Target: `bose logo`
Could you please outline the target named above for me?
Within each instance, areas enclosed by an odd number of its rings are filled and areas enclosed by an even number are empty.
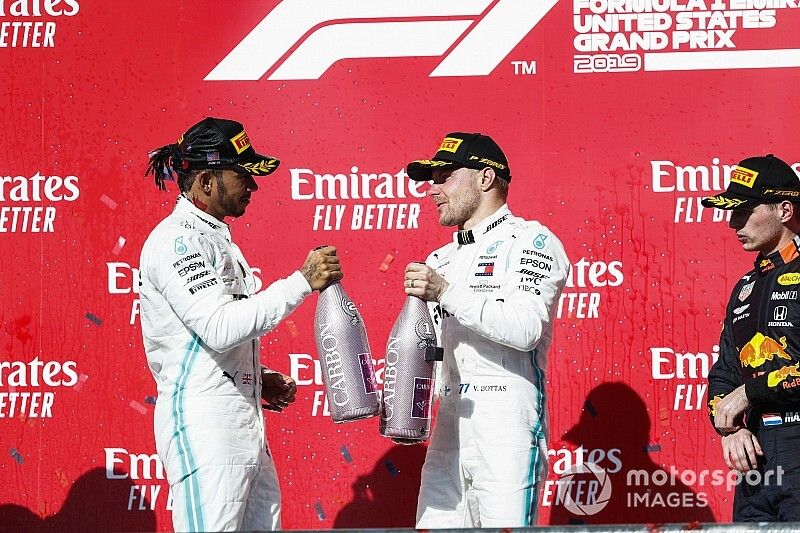
[[[453,0],[444,2],[427,0],[342,0],[336,2],[315,0],[283,0],[206,76],[205,80],[258,80],[290,53],[270,75],[269,80],[319,79],[336,61],[349,58],[418,57],[441,56],[457,43],[429,76],[481,76],[490,74],[498,65],[522,40],[555,4],[558,0]],[[436,20],[444,17],[460,17],[462,20]]]

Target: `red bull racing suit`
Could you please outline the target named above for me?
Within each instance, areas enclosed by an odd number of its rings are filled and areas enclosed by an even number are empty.
[[[417,528],[506,527],[530,526],[535,522],[538,486],[547,464],[545,389],[544,373],[556,307],[570,267],[561,243],[544,225],[516,217],[504,206],[470,230],[455,232],[453,241],[431,254],[426,262],[450,283],[432,312],[445,357],[438,370],[439,409],[423,469],[417,512]]]
[[[312,291],[299,271],[259,292],[252,272],[238,247],[232,242],[229,226],[199,210],[182,195],[173,212],[153,230],[144,245],[140,259],[142,328],[148,364],[159,390],[154,417],[156,449],[165,466],[173,497],[173,524],[175,531],[261,530],[280,529],[280,493],[275,468],[267,449],[261,403],[261,366],[259,360],[259,337],[277,325]]]
[[[746,274],[735,286],[728,304],[720,344],[720,355],[709,374],[708,401],[712,424],[717,401],[744,383],[746,395],[753,407],[745,416],[747,428],[757,437],[764,453],[758,464],[759,475],[743,479],[737,486],[734,503],[734,521],[800,521],[800,296],[800,236],[777,252],[766,256],[759,254],[754,269]]]

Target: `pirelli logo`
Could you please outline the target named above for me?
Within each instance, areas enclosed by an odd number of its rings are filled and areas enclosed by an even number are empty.
[[[217,284],[217,278],[213,278],[206,281],[197,284],[189,288],[189,291],[192,295],[200,291],[215,285]]]
[[[747,187],[752,188],[756,178],[758,176],[758,172],[753,171],[744,167],[737,166],[734,170],[731,176],[731,182],[739,184]]]
[[[463,139],[452,138],[446,137],[442,142],[438,150],[441,151],[445,151],[453,153],[457,153],[456,152],[463,141]]]
[[[232,138],[231,141],[235,148],[239,155],[251,146],[247,132],[243,131]]]

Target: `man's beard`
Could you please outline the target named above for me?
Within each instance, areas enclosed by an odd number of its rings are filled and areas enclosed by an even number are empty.
[[[218,201],[220,206],[224,211],[227,216],[238,217],[244,214],[245,208],[242,204],[238,202],[232,197],[224,184],[222,177],[221,176],[216,178],[218,193]]]
[[[471,218],[478,206],[480,199],[480,194],[475,185],[470,183],[461,194],[456,201],[449,200],[443,213],[440,219],[441,226],[461,226]]]

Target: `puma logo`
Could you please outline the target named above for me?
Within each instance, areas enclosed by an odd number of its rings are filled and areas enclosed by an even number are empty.
[[[230,379],[235,386],[236,382],[235,384],[235,378],[238,373],[238,371],[233,374],[233,376],[230,375],[227,371],[223,371],[223,376],[224,376]]]

